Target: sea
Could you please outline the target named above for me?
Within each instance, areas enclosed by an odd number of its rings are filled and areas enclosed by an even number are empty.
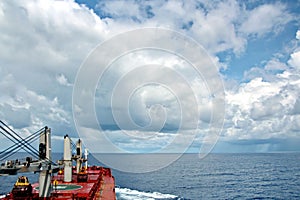
[[[116,182],[116,194],[118,200],[162,200],[160,199],[169,200],[228,199],[300,199],[300,153],[251,153],[247,154],[238,153],[234,154],[210,154],[201,160],[197,154],[184,154],[177,160],[164,168],[150,172],[144,173],[131,173],[113,170]],[[7,194],[11,189],[19,175],[9,176],[0,176],[0,194]],[[23,174],[27,176],[31,182],[35,182],[39,179],[37,173]],[[90,165],[100,165],[99,161],[92,157],[89,162]],[[121,161],[123,155],[118,155]],[[158,157],[164,155],[156,154]]]

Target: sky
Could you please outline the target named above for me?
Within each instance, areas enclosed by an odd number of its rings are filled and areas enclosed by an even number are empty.
[[[181,153],[185,152],[202,153],[217,152],[221,153],[234,152],[275,152],[300,151],[300,1],[208,1],[204,0],[180,1],[138,1],[30,0],[24,1],[0,1],[0,118],[24,137],[45,126],[52,127],[52,143],[54,151],[62,150],[62,136],[67,134],[75,138],[81,137],[91,152],[105,152],[158,153],[162,152]],[[6,146],[11,143],[1,135],[1,146]]]

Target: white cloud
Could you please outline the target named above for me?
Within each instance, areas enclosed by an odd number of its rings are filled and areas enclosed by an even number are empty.
[[[72,86],[72,84],[70,84],[68,80],[65,76],[64,74],[58,74],[60,75],[56,75],[56,79],[59,84],[63,86]]]
[[[290,60],[288,62],[290,65],[296,69],[300,70],[300,51],[298,51],[293,53],[292,53],[290,57]]]
[[[38,130],[43,127],[47,125],[57,130],[62,130],[61,126],[70,127],[71,122],[70,115],[59,102],[58,98],[51,99],[46,96],[38,94],[34,91],[33,91],[18,83],[12,75],[7,75],[0,83],[0,88],[3,93],[2,94],[0,100],[0,113],[1,119],[5,120],[8,124],[15,128],[20,130],[22,136],[27,135]]]
[[[292,18],[292,17],[286,10],[285,6],[279,3],[277,3],[273,5],[271,4],[267,4],[261,5],[257,7],[252,10],[248,11],[248,15],[246,21],[243,22],[241,27],[240,30],[245,33],[247,34],[251,34],[261,36],[267,33],[268,33],[272,32],[277,33],[283,29],[285,24],[287,24]]]
[[[268,80],[259,77],[260,74],[255,73],[249,82],[244,83],[239,86],[238,90],[228,90],[226,95],[227,103],[227,113],[225,125],[224,134],[224,140],[250,140],[261,139],[280,138],[299,137],[298,121],[299,109],[300,83],[300,75],[293,69],[286,69],[285,71],[274,74],[269,74]],[[250,70],[249,74],[256,71]],[[296,134],[291,134],[292,131]]]
[[[43,1],[9,1],[1,2],[0,7],[0,57],[1,63],[0,86],[2,93],[0,99],[1,113],[1,117],[10,118],[6,121],[17,128],[27,128],[31,130],[38,129],[45,125],[52,126],[59,132],[67,127],[73,130],[71,118],[72,114],[71,108],[72,96],[72,88],[63,86],[71,86],[75,79],[76,73],[81,63],[91,50],[108,35],[108,31],[106,22],[101,20],[93,11],[82,5],[79,5],[73,1],[58,1],[47,0]]]
[[[85,7],[80,6],[72,1],[55,1],[47,0],[34,2],[29,1],[21,2],[14,2],[14,1],[3,3],[2,9],[5,10],[4,15],[1,19],[0,24],[2,28],[1,35],[1,44],[7,48],[2,49],[1,55],[8,60],[19,62],[20,60],[25,61],[26,66],[34,65],[43,63],[43,67],[47,66],[51,68],[60,67],[71,59],[85,58],[81,55],[84,50],[88,50],[105,35],[105,31],[106,25],[93,13]],[[14,60],[10,55],[15,55]],[[46,59],[48,62],[44,63]],[[9,26],[11,28],[5,28]]]
[[[20,107],[14,107],[11,105],[7,103],[4,103],[0,104],[0,113],[1,119],[4,119],[5,121],[9,121],[11,125],[13,125],[15,128],[20,129],[25,127],[29,127],[31,124],[31,114],[29,110],[29,109],[24,108]]]
[[[296,39],[300,40],[300,31],[299,29],[296,33]]]
[[[221,2],[211,7],[207,14],[202,10],[194,10],[193,21],[194,23],[191,29],[193,36],[198,39],[205,48],[214,53],[221,52],[228,50],[233,50],[237,54],[243,52],[246,44],[246,40],[237,33],[236,25],[240,19],[239,18],[241,14],[241,7],[239,7],[238,3],[232,1],[227,3]]]
[[[297,133],[299,133],[300,129],[300,115],[299,114],[297,115],[292,116],[292,119],[291,120],[293,123],[291,127],[291,130]]]
[[[204,3],[202,8],[194,1],[187,2],[181,1],[165,1],[167,2],[154,1],[134,2],[130,1],[126,7],[123,6],[124,2],[113,1],[111,2],[99,3],[97,7],[104,16],[110,16],[114,19],[110,25],[112,29],[118,32],[140,27],[162,27],[177,30],[186,33],[196,39],[201,44],[211,53],[221,52],[228,50],[232,50],[236,53],[239,53],[243,51],[247,40],[239,35],[235,25],[240,19],[240,15],[243,15],[242,9],[237,2],[233,1],[213,3],[207,2]],[[127,27],[123,26],[126,20]],[[118,26],[118,30],[114,28]]]
[[[285,70],[287,69],[287,65],[286,64],[279,61],[278,59],[274,58],[275,59],[270,59],[272,60],[268,61],[264,68],[266,70]]]
[[[66,127],[73,130],[71,105],[72,99],[72,86],[76,77],[76,73],[81,63],[96,45],[108,38],[125,31],[140,27],[161,27],[173,29],[190,36],[203,46],[218,61],[217,53],[231,51],[237,55],[243,52],[246,48],[249,36],[262,36],[269,33],[281,31],[285,24],[291,21],[291,17],[283,4],[268,5],[261,5],[251,10],[245,10],[243,5],[236,1],[205,2],[165,1],[104,1],[96,8],[103,16],[99,17],[90,9],[71,0],[60,1],[44,0],[42,1],[1,1],[0,6],[0,79],[0,116],[5,118],[16,127],[25,131],[36,130],[45,125],[54,126],[62,135]],[[265,69],[252,68],[245,75],[249,82],[239,85],[237,90],[230,89],[227,96],[228,114],[225,125],[228,129],[224,135],[236,138],[265,138],[273,135],[286,136],[290,130],[297,132],[299,128],[299,100],[299,75],[293,71],[288,71],[287,65],[273,58],[266,64]],[[201,112],[199,124],[203,132],[208,130],[207,125],[212,116],[208,89],[201,79],[196,78],[193,71],[186,70],[185,65],[181,60],[168,57],[158,58],[152,53],[145,55],[131,54],[132,58],[125,60],[103,81],[107,91],[101,91],[95,106],[101,105],[106,124],[112,123],[112,116],[108,114],[111,103],[106,95],[110,94],[111,85],[133,66],[124,67],[124,63],[129,63],[133,65],[150,64],[160,64],[174,69],[183,74],[191,86],[190,91],[174,77],[166,76],[163,70],[147,75],[160,78],[171,85],[178,93],[186,112],[184,126],[188,129],[197,109]],[[178,105],[174,96],[167,88],[159,87],[149,87],[149,90],[141,90],[135,93],[137,97],[132,106],[132,118],[143,125],[149,123],[149,114],[160,121],[164,120],[164,113],[155,105],[163,101],[165,111],[168,115],[167,122],[170,127],[178,122],[180,118]],[[121,85],[124,92],[133,85],[144,79],[145,74],[139,72],[135,78]],[[300,69],[299,52],[295,51],[291,56],[288,64],[295,69]],[[190,103],[194,93],[201,103],[197,108]],[[124,140],[120,144],[133,150],[135,144]],[[116,105],[122,111],[127,110],[123,106],[121,97]],[[84,128],[86,133],[90,132],[95,133],[96,128],[87,123],[87,127],[93,127],[94,129]],[[156,144],[154,139],[145,144],[145,149]],[[273,70],[286,70],[277,74],[268,72]],[[85,108],[76,106],[76,111],[81,112]],[[162,138],[171,136],[162,134],[157,137]],[[299,40],[299,30],[295,36]],[[93,94],[93,90],[84,92]],[[84,113],[90,117],[93,113]],[[144,39],[142,35],[136,39]],[[153,110],[149,109],[154,104]],[[143,135],[147,133],[140,131]]]
[[[125,129],[132,129],[132,120],[140,126],[154,125],[158,128],[160,124],[166,122],[167,129],[177,129],[181,125],[183,129],[192,128],[196,128],[194,119],[199,117],[198,110],[201,114],[200,119],[204,122],[209,123],[211,119],[212,106],[208,106],[212,103],[209,99],[210,92],[205,84],[206,79],[202,80],[192,66],[184,60],[166,52],[148,51],[129,54],[120,58],[110,66],[110,68],[101,78],[98,89],[96,93],[96,106],[103,111],[99,113],[99,118],[103,120],[102,122],[110,123],[117,120],[116,118],[107,122],[106,112],[107,108],[113,107],[115,114],[120,115],[120,118],[126,119],[129,111],[132,119],[130,121],[122,120],[119,125]],[[161,105],[160,109],[155,106]],[[121,95],[123,98],[116,98]],[[195,99],[200,100],[195,103]],[[161,128],[154,130],[160,130]]]
[[[258,5],[252,9],[246,10],[244,4],[236,1],[215,2],[205,1],[200,3],[195,1],[168,1],[164,2],[158,1],[152,1],[136,2],[132,1],[124,3],[123,1],[111,1],[107,2],[100,2],[96,7],[101,15],[109,18],[105,18],[110,25],[110,29],[116,32],[120,32],[140,27],[162,27],[177,30],[193,37],[212,54],[223,52],[231,49],[235,54],[239,55],[245,50],[247,43],[247,37],[250,35],[262,36],[268,33],[277,33],[283,30],[284,26],[293,19],[292,15],[287,11],[285,5],[280,3],[272,4],[266,4]]]
[[[108,1],[106,2],[101,2],[97,4],[95,8],[101,10],[102,14],[102,15],[106,16],[107,15],[110,17],[115,18],[113,19],[118,18],[122,20],[135,20],[130,18],[135,17],[137,18],[135,19],[139,19],[140,14],[140,7],[138,3],[134,1],[127,1],[129,2],[121,1]]]

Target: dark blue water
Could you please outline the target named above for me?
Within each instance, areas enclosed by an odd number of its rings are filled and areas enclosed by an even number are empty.
[[[269,154],[212,154],[203,159],[199,159],[197,154],[185,154],[180,159],[163,169],[149,173],[135,174],[122,172],[114,170],[113,173],[116,179],[116,183],[120,188],[117,189],[117,195],[118,199],[300,199],[300,153],[271,153]],[[7,176],[5,177],[0,177],[1,184],[0,189],[1,194],[9,192],[17,176]],[[37,175],[32,174],[28,175],[31,180],[37,180]],[[91,159],[90,164],[98,164],[96,160]]]

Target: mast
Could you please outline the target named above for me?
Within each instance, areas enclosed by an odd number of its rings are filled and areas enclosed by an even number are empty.
[[[50,173],[51,167],[51,129],[45,126],[45,130],[41,133],[40,137],[39,152],[39,160],[45,162],[41,162],[41,170],[39,174],[39,197],[50,197],[51,191],[51,171]]]
[[[85,169],[89,168],[88,167],[88,149],[85,149],[85,155],[84,153],[85,157]]]
[[[63,160],[64,166],[64,182],[71,182],[72,180],[72,162],[71,145],[71,141],[68,135],[65,135],[64,138],[64,156]]]
[[[82,156],[82,143],[80,139],[79,139],[76,144],[76,154],[75,158],[76,162],[76,172],[79,173],[82,167],[82,161],[83,163]]]

